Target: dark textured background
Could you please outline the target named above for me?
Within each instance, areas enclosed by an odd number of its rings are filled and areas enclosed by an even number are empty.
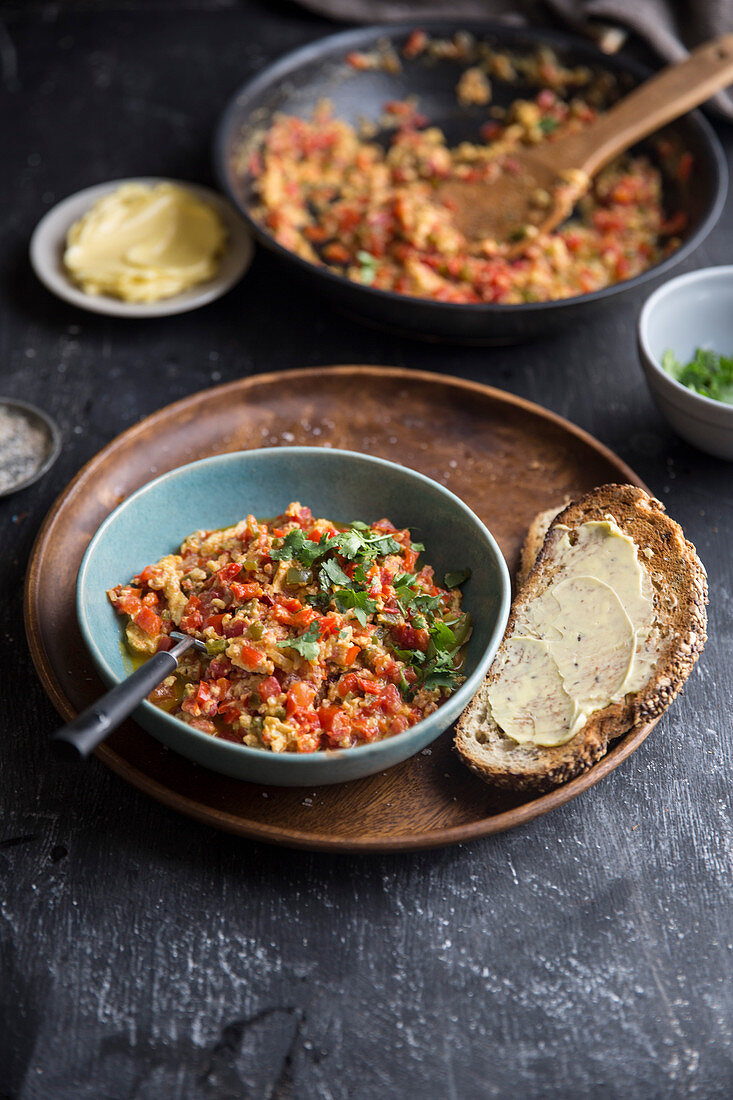
[[[730,705],[733,662],[733,467],[698,454],[672,435],[651,404],[637,361],[633,337],[640,296],[595,323],[541,344],[498,350],[421,346],[345,321],[323,302],[289,286],[277,265],[261,254],[241,287],[200,313],[132,324],[84,314],[55,300],[36,283],[25,258],[32,226],[54,202],[79,188],[118,176],[154,173],[210,182],[209,135],[220,108],[238,84],[282,52],[332,29],[329,24],[283,4],[219,2],[137,3],[3,5],[1,10],[0,392],[37,401],[58,417],[66,439],[62,459],[41,484],[0,503],[2,654],[0,881],[0,1095],[24,1100],[233,1097],[532,1097],[722,1097],[732,1095]],[[697,545],[711,579],[710,642],[685,694],[637,753],[599,786],[560,810],[520,830],[466,847],[408,856],[335,858],[263,847],[215,833],[154,804],[94,763],[67,769],[51,760],[45,743],[57,720],[34,675],[23,635],[20,588],[31,543],[48,506],[81,464],[120,430],[168,402],[219,381],[264,370],[334,362],[370,362],[415,366],[490,382],[568,416],[615,449],[651,485]],[[723,221],[686,267],[731,261],[733,210]],[[733,132],[720,132],[733,151]]]

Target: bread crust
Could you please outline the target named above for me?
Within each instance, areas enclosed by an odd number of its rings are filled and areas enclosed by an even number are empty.
[[[642,690],[593,714],[580,732],[563,746],[547,747],[519,745],[501,732],[487,711],[487,689],[496,677],[497,656],[480,690],[459,719],[454,745],[461,759],[486,783],[516,790],[548,790],[590,769],[606,752],[610,742],[636,727],[645,725],[662,714],[682,688],[706,642],[707,575],[693,545],[685,539],[681,527],[666,514],[663,503],[633,485],[610,485],[601,486],[563,508],[551,521],[534,564],[515,598],[502,644],[512,635],[518,610],[545,588],[556,570],[553,558],[556,526],[576,527],[585,522],[611,517],[637,545],[653,581],[655,617],[666,627],[661,653],[652,677]],[[533,529],[543,523],[544,512],[534,521]]]

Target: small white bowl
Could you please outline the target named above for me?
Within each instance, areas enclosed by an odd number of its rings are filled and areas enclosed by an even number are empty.
[[[173,315],[198,308],[220,297],[240,280],[250,266],[254,249],[251,236],[240,216],[223,196],[206,187],[188,182],[151,177],[111,181],[84,189],[58,203],[38,223],[30,241],[30,260],[37,277],[51,292],[74,305],[92,312],[128,318],[143,318]],[[151,303],[133,303],[105,295],[90,295],[81,290],[68,275],[63,263],[63,256],[68,229],[101,198],[127,183],[157,184],[162,182],[175,183],[212,205],[221,216],[228,233],[227,243],[215,277],[177,295]]]
[[[666,283],[651,295],[641,311],[638,326],[638,344],[641,361],[650,390],[660,410],[680,436],[696,447],[717,457],[733,461],[733,406],[698,394],[677,381],[664,370],[661,359],[666,349],[670,349],[681,363],[690,362],[697,347],[710,348],[726,356],[733,356],[733,265],[703,269],[682,275]]]

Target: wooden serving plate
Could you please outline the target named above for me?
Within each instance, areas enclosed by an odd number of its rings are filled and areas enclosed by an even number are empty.
[[[65,719],[73,717],[103,691],[78,630],[75,611],[75,579],[86,545],[106,515],[133,490],[169,469],[213,454],[256,447],[295,444],[339,447],[377,455],[417,469],[453,490],[484,520],[497,539],[512,571],[516,570],[520,544],[532,516],[572,495],[611,480],[643,484],[615,455],[583,431],[534,404],[486,386],[427,373],[385,367],[341,366],[259,375],[198,393],[158,411],[117,437],[81,470],[55,503],[39,532],[30,560],[25,591],[26,630],[35,667],[52,701]],[[650,732],[651,725],[631,731],[590,771],[544,796],[512,795],[489,788],[469,772],[452,752],[451,730],[424,752],[382,774],[341,785],[308,789],[265,788],[220,776],[171,753],[130,720],[96,751],[99,759],[117,774],[161,802],[212,826],[252,838],[305,848],[356,851],[418,849],[465,841],[519,825],[564,803],[596,783],[632,753]]]

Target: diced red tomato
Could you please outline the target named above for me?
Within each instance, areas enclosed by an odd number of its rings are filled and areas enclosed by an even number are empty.
[[[269,676],[262,681],[258,686],[258,691],[261,698],[265,702],[272,697],[277,696],[281,693],[281,686],[277,679],[273,676]]]
[[[188,724],[192,727],[212,736],[216,736],[218,732],[216,727],[211,720],[203,717],[194,717],[190,719]]]
[[[244,633],[246,625],[245,620],[235,618],[222,625],[221,631],[226,638],[230,638],[241,637]]]
[[[191,697],[184,700],[181,705],[181,709],[190,714],[197,717],[201,715],[210,718],[216,715],[218,707],[217,702],[212,693],[211,686],[207,681],[199,683],[196,691]]]
[[[254,671],[261,667],[265,659],[263,654],[255,648],[244,642],[241,647],[240,656],[243,665],[249,670]]]
[[[316,692],[316,688],[311,684],[304,681],[297,681],[288,688],[286,703],[286,712],[289,718],[299,711],[312,707]]]
[[[344,659],[344,663],[347,665],[351,665],[356,659],[361,651],[361,648],[357,645],[352,645],[346,653]]]
[[[218,576],[224,584],[229,584],[241,573],[241,565],[234,563],[230,563],[218,570]]]
[[[216,614],[206,618],[203,623],[203,629],[213,628],[217,634],[221,634],[223,629],[223,624],[224,614]]]
[[[343,698],[350,692],[355,693],[359,691],[366,694],[381,694],[384,686],[379,682],[368,679],[355,673],[348,673],[340,679],[337,690]]]
[[[321,730],[316,717],[316,725],[309,723],[305,725],[299,723],[296,738],[298,751],[302,753],[309,753],[317,751],[320,747],[321,743]]]
[[[351,741],[349,717],[338,706],[325,704],[318,708],[318,714],[321,725],[330,747],[346,747]]]
[[[318,617],[316,612],[313,608],[306,606],[296,613],[292,615],[292,624],[298,627],[307,627]]]
[[[365,55],[357,51],[353,51],[346,55],[345,62],[355,69],[360,70],[365,70],[371,68],[371,60]]]
[[[161,633],[161,618],[149,607],[141,605],[139,610],[132,616],[134,622],[142,631],[150,636],[155,636]]]
[[[428,631],[424,629],[418,629],[405,624],[400,624],[392,627],[391,631],[392,635],[400,648],[418,650],[425,652],[428,646],[430,638]]]
[[[380,703],[381,709],[386,713],[395,715],[401,708],[403,704],[402,699],[398,690],[395,685],[390,683],[383,688]]]
[[[334,613],[329,613],[321,618],[319,625],[319,633],[321,638],[329,636],[338,633],[341,628],[342,622],[341,617]]]
[[[203,621],[203,617],[200,612],[201,602],[197,596],[193,595],[189,599],[180,621],[180,627],[183,632],[195,632],[201,628]]]
[[[324,248],[323,253],[325,259],[337,263],[345,264],[349,262],[351,258],[347,249],[341,244],[337,242],[333,242]]]
[[[242,711],[241,705],[235,701],[229,701],[218,705],[218,715],[222,720],[228,724],[232,724],[241,717]]]
[[[425,50],[428,41],[428,37],[425,31],[420,29],[416,29],[411,32],[402,49],[403,56],[407,59],[412,59],[417,57]]]
[[[211,660],[208,667],[208,675],[213,679],[217,679],[228,676],[232,669],[231,661],[226,657],[222,655],[218,655]]]
[[[233,596],[236,601],[243,603],[262,595],[263,591],[262,586],[256,583],[243,583],[232,580],[230,587]]]

